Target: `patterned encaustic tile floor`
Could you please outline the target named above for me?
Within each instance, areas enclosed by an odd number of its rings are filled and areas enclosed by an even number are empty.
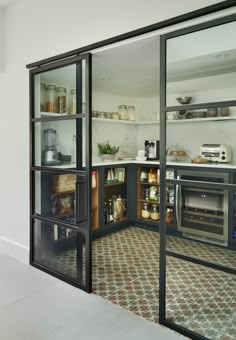
[[[133,227],[130,227],[97,239],[93,241],[93,293],[99,295],[113,303],[118,305],[154,323],[158,323],[159,287],[159,233]],[[236,275],[226,273],[168,256],[166,271],[166,318],[173,322],[210,339],[223,340],[236,340]],[[236,267],[236,252],[224,248],[171,236],[167,236],[167,249],[213,262],[222,264],[228,267]],[[71,249],[58,255],[51,266],[59,272],[68,273],[71,277],[75,277],[75,251]]]

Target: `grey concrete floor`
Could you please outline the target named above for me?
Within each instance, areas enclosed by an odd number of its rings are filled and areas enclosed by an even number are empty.
[[[93,294],[88,294],[80,290],[50,276],[32,267],[0,253],[0,340],[77,340],[117,340],[149,340],[166,339],[170,340],[185,339],[182,336],[168,329],[145,320]]]

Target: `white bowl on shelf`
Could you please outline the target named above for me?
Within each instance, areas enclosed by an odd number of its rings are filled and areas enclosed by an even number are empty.
[[[136,159],[138,161],[146,161],[147,157],[143,156],[145,157],[141,157],[137,156]]]

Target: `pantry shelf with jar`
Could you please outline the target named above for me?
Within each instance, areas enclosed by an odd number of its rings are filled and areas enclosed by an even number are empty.
[[[137,169],[137,218],[140,220],[151,223],[159,223],[160,217],[159,207],[160,199],[160,171],[158,167],[151,166],[138,166]],[[174,221],[174,199],[175,195],[174,186],[168,185],[166,189],[166,223],[169,225],[173,225]],[[170,178],[174,173],[174,169],[167,169],[167,176]]]

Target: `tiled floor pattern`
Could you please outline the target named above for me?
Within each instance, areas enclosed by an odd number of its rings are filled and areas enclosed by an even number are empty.
[[[159,233],[148,231],[137,228],[131,227],[93,241],[93,292],[118,305],[140,316],[153,322],[158,322],[159,253]],[[167,257],[167,319],[206,337],[210,339],[229,340],[236,340],[236,276],[221,272],[171,257]],[[236,267],[236,253],[226,249],[168,236],[168,249],[226,265],[230,267]],[[57,256],[53,261],[53,268],[75,277],[75,251],[71,250]]]

